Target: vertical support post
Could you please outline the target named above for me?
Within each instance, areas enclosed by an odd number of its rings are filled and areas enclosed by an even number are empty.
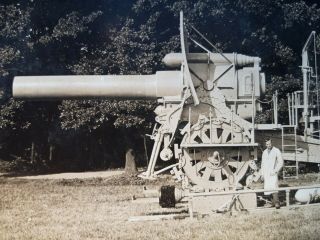
[[[285,129],[284,131],[285,126],[282,125],[281,130],[282,148],[282,152],[283,154],[285,150],[284,143],[284,137]],[[283,179],[287,178],[286,177],[286,171],[285,160],[283,163],[282,173],[283,175]]]
[[[212,143],[212,109],[210,106],[210,111],[209,115],[210,113],[210,119],[209,117],[210,121],[210,143]]]
[[[299,104],[298,100],[298,96],[296,92],[294,93],[295,97],[295,106],[296,104],[295,111],[295,126],[298,126],[298,110],[297,105]]]
[[[189,114],[188,119],[189,123],[188,136],[188,141],[190,144],[191,134],[191,107],[189,107]]]
[[[282,133],[282,152],[284,152],[284,127],[283,125],[281,129]]]
[[[251,75],[252,83],[252,123],[251,138],[251,142],[252,144],[255,143],[255,84],[254,80],[253,75]]]
[[[313,37],[314,41],[313,47],[314,53],[314,62],[315,60],[314,67],[315,74],[316,86],[316,100],[317,116],[320,116],[320,107],[319,90],[318,72],[317,57],[317,52],[316,41],[316,37],[315,32],[313,33],[314,39]],[[320,121],[319,120],[317,120],[318,125],[318,129],[319,131],[319,127]],[[315,137],[317,136],[312,136]],[[320,138],[320,135],[319,136]]]
[[[234,142],[234,121],[233,116],[234,114],[232,109],[231,111],[231,135],[232,145]]]
[[[296,107],[295,102],[294,94],[292,92],[291,96],[292,104],[292,114],[291,112],[292,116],[291,119],[292,117],[292,125],[296,125],[295,122],[295,114],[294,116],[295,110],[295,105]]]
[[[277,126],[278,122],[278,92],[276,89],[274,96],[273,101],[274,99],[274,122]]]
[[[290,190],[286,190],[286,207],[289,207],[290,203]]]
[[[303,84],[303,100],[304,98],[303,107],[303,114],[305,127],[304,132],[305,141],[306,139],[308,134],[309,120],[309,112],[308,105],[309,107],[308,98],[309,91],[308,86],[308,82],[310,79],[310,68],[309,61],[308,50],[311,44],[311,41],[313,38],[315,43],[315,31],[312,31],[307,40],[302,50],[302,64]]]
[[[289,125],[293,125],[292,122],[291,109],[292,105],[291,107],[291,101],[290,94],[287,94],[288,104],[288,109],[289,121]]]
[[[210,52],[208,52],[207,55],[207,80],[210,80]]]
[[[193,219],[194,218],[193,205],[193,197],[190,197],[188,203],[188,208],[190,219]]]
[[[303,113],[304,121],[305,125],[304,134],[305,139],[307,137],[308,119],[308,85],[307,87],[308,81],[307,82],[308,76],[308,71],[303,65],[302,73],[303,71],[303,110],[304,108]]]
[[[298,179],[299,169],[299,162],[297,160],[297,135],[296,130],[297,132],[297,128],[298,127],[294,126],[294,134],[295,140],[294,138],[295,144],[295,153],[294,153],[296,164],[296,179]]]

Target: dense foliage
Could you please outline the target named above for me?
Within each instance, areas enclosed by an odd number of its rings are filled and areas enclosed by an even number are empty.
[[[179,11],[183,10],[188,21],[201,31],[221,49],[226,52],[237,52],[261,57],[263,70],[268,78],[266,99],[269,99],[275,90],[279,90],[281,121],[285,121],[286,111],[286,94],[295,90],[301,88],[300,58],[302,45],[312,30],[320,30],[320,9],[315,1],[293,0],[175,0],[122,0],[46,1],[21,0],[0,3],[0,158],[13,162],[19,160],[32,167],[39,166],[60,167],[72,169],[82,169],[121,166],[124,162],[124,151],[129,148],[134,148],[143,153],[143,134],[151,131],[155,103],[151,101],[138,102],[134,101],[94,100],[51,102],[23,102],[11,98],[11,87],[13,76],[20,75],[97,74],[150,74],[165,68],[160,61],[166,53],[179,50],[179,38],[178,21]],[[259,121],[267,121],[272,116],[266,105],[264,113],[259,115]],[[319,37],[316,44],[320,45]]]

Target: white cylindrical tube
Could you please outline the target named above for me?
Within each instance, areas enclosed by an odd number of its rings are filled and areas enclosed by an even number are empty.
[[[160,71],[153,75],[85,75],[63,76],[19,76],[14,78],[13,85],[13,97],[27,99],[73,99],[96,98],[115,98],[138,99],[150,99],[167,96],[174,96],[181,95],[183,86],[182,79],[180,71]]]
[[[315,199],[316,197],[320,198],[320,188],[314,188],[310,189],[301,189],[297,191],[295,195],[295,199],[299,202],[304,203],[308,203]]]

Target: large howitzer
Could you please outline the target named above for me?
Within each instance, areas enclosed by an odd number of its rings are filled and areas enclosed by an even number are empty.
[[[181,14],[180,19],[181,53],[169,53],[162,61],[169,67],[181,70],[162,71],[152,75],[84,76],[41,76],[15,77],[13,84],[13,96],[17,98],[30,99],[67,99],[100,98],[153,99],[157,98],[159,105],[155,110],[156,116],[156,123],[151,137],[154,143],[147,171],[140,175],[146,178],[152,178],[163,171],[171,169],[177,179],[182,180],[184,188],[194,188],[208,190],[224,190],[235,189],[246,183],[243,179],[249,167],[256,171],[254,162],[257,158],[257,148],[258,144],[255,140],[254,122],[255,112],[261,108],[258,101],[254,101],[264,93],[264,74],[260,72],[260,58],[233,53],[227,54],[209,51],[195,40],[191,39],[197,46],[203,49],[205,53],[190,53],[187,46],[188,34]],[[156,163],[159,157],[165,161],[175,158],[178,162],[159,171],[155,171]],[[199,35],[203,37],[197,30],[193,28]]]

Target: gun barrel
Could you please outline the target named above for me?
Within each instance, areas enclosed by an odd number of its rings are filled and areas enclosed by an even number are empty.
[[[85,75],[63,76],[19,76],[14,78],[13,85],[13,97],[24,99],[67,99],[100,98],[115,98],[138,99],[152,99],[167,96],[174,96],[181,95],[183,87],[183,79],[180,71],[159,71],[152,75]]]

